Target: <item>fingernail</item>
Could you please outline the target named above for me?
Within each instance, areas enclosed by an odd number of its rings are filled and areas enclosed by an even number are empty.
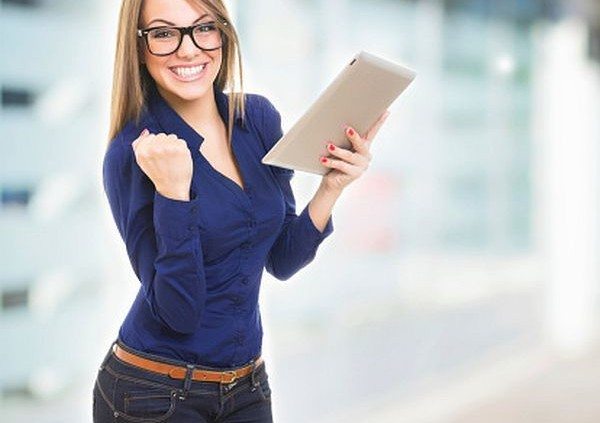
[[[352,128],[348,128],[347,131],[350,136],[353,136],[354,134],[354,130]]]
[[[334,151],[335,149],[335,145],[331,144],[329,144],[329,150]]]
[[[322,163],[327,163],[328,160],[326,159],[328,158],[322,157],[321,160]]]

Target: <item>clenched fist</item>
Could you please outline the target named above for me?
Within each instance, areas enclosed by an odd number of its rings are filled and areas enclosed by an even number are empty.
[[[132,144],[136,161],[145,174],[152,180],[157,191],[165,197],[178,200],[189,201],[189,195],[193,171],[193,165],[191,153],[185,141],[179,138],[174,134],[168,134],[162,133],[152,134],[145,128],[138,138]]]

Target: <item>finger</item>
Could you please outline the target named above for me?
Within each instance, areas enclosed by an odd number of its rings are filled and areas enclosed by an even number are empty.
[[[354,149],[359,153],[366,156],[368,152],[368,147],[365,143],[365,141],[358,133],[355,129],[350,126],[346,126],[345,132],[346,136],[351,142]]]
[[[173,134],[169,134],[166,136],[166,140],[168,140],[172,142],[174,142],[178,141],[178,139],[177,135]]]
[[[135,140],[131,144],[134,149],[136,149],[135,148],[141,139],[142,139],[149,134],[149,131],[146,127]]]
[[[373,125],[368,131],[366,135],[366,140],[368,141],[372,141],[379,130],[389,115],[390,114],[389,110],[386,110]]]
[[[336,169],[351,176],[356,176],[360,173],[361,169],[357,166],[351,164],[342,160],[339,160],[325,157],[321,157],[321,162],[325,167]]]
[[[327,143],[326,148],[329,153],[343,160],[355,165],[359,166],[363,165],[367,165],[371,158],[371,153],[367,151],[367,156],[363,155],[357,152],[353,152],[347,149],[340,147],[338,147],[331,143]]]

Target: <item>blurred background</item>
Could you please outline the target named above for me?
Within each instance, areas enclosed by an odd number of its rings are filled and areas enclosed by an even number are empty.
[[[373,160],[368,172],[348,188],[333,211],[335,232],[322,244],[314,262],[284,283],[265,273],[260,299],[265,334],[264,349],[272,389],[274,421],[290,423],[383,422],[600,422],[599,268],[600,2],[593,0],[245,0],[227,2],[241,38],[246,92],[265,94],[282,113],[284,130],[289,129],[354,54],[363,49],[417,70],[417,79],[390,108],[391,114],[372,145]],[[106,139],[119,0],[0,0],[0,130],[0,421],[5,422],[91,422],[92,389],[97,370],[139,287],[112,219],[102,187],[101,166]],[[299,212],[310,199],[321,178],[298,171],[293,181]]]

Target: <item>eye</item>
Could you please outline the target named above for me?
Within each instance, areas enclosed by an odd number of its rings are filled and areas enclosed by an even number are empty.
[[[172,28],[158,28],[150,31],[149,34],[150,37],[156,39],[166,39],[177,36],[177,30],[176,30]]]
[[[195,31],[197,32],[204,33],[215,31],[217,29],[216,26],[215,22],[207,22],[209,23],[204,23],[199,25],[195,27]]]

